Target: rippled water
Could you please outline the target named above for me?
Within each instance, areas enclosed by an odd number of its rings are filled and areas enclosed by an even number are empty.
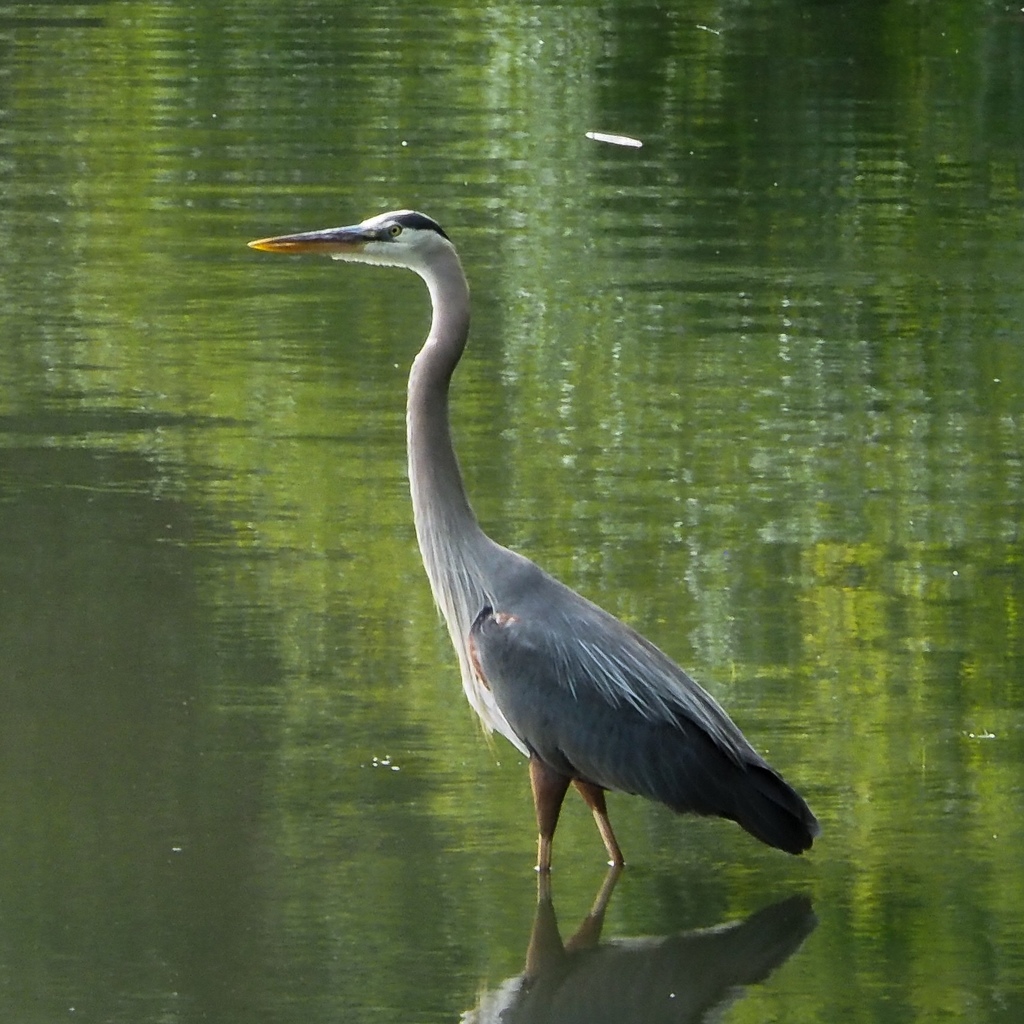
[[[497,1019],[697,1019],[1018,1020],[1024,983],[1021,937],[1024,423],[1021,18],[1005,5],[807,4],[338,5],[12,5],[0,13],[0,1007],[10,1019]],[[807,795],[826,829],[809,858],[787,859],[723,822],[685,820],[631,798],[610,798],[629,866],[609,895],[599,841],[582,803],[567,804],[556,842],[552,903],[537,901],[532,814],[524,764],[504,740],[489,748],[463,703],[448,642],[432,608],[412,534],[402,446],[404,374],[428,322],[427,294],[412,275],[257,255],[245,241],[411,205],[439,218],[460,247],[474,291],[473,340],[456,378],[452,415],[470,490],[485,528],[640,628],[709,685],[757,745]],[[588,140],[593,129],[640,137],[642,150]]]

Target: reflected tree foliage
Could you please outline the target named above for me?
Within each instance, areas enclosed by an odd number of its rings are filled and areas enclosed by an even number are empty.
[[[14,6],[0,27],[0,521],[5,822],[3,977],[37,978],[63,1001],[74,973],[114,992],[119,969],[169,1020],[187,994],[219,1019],[252,1019],[251,990],[283,1019],[303,977],[305,1020],[379,1019],[372,1006],[448,1020],[504,950],[513,973],[521,928],[507,894],[528,851],[529,798],[508,752],[481,744],[419,570],[401,450],[404,377],[428,311],[417,281],[252,261],[244,240],[412,204],[439,218],[456,238],[474,288],[474,329],[452,404],[459,449],[484,526],[651,636],[722,699],[756,746],[792,772],[823,820],[826,841],[804,871],[822,923],[800,963],[814,965],[816,1020],[1021,1019],[1024,849],[1024,351],[1023,18],[1005,3],[824,3],[801,0],[428,5],[424,3],[230,2]],[[631,852],[656,878],[623,914],[707,898],[705,921],[759,905],[764,879],[792,870],[706,825],[623,805]],[[145,854],[180,834],[219,834],[212,868],[183,899],[177,853],[155,870]],[[122,822],[130,855],[104,861],[103,816]],[[588,129],[641,137],[642,151],[597,145]],[[128,927],[110,940],[88,930],[97,906]],[[590,825],[568,816],[561,841],[591,845]],[[703,866],[719,880],[713,897],[682,883]],[[217,927],[181,926],[182,906],[207,908]],[[101,1003],[111,1021],[156,1012]],[[35,951],[34,972],[10,966],[20,950]],[[455,980],[421,951],[465,969]]]

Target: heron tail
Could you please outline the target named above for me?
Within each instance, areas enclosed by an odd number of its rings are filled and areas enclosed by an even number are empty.
[[[747,785],[735,789],[734,819],[741,827],[763,842],[792,854],[800,854],[809,849],[821,830],[820,824],[802,797],[772,769],[766,765],[753,764],[746,767],[745,776]]]

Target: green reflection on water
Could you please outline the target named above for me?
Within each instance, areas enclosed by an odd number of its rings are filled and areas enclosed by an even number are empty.
[[[0,230],[0,648],[4,675],[0,991],[10,1018],[76,1012],[113,1020],[152,1016],[299,1019],[397,1015],[450,1020],[522,967],[533,914],[532,825],[524,768],[504,744],[488,750],[470,718],[417,561],[405,488],[402,442],[404,372],[427,321],[426,295],[413,277],[261,258],[243,248],[248,237],[351,220],[388,206],[419,205],[442,220],[461,248],[476,293],[473,344],[457,377],[454,417],[472,494],[487,528],[641,628],[713,687],[756,743],[806,792],[827,830],[809,861],[785,861],[723,823],[681,821],[637,801],[612,800],[630,866],[610,907],[606,935],[668,934],[741,917],[797,890],[812,895],[821,926],[803,951],[730,1011],[733,1018],[1018,1019],[1021,978],[1022,409],[1019,23],[995,8],[890,4],[880,19],[847,7],[776,2],[672,9],[649,5],[454,6],[96,5],[96,22],[14,26],[6,92]],[[557,907],[566,922],[580,919],[600,882],[600,848],[583,808],[569,807],[558,837]],[[587,129],[623,130],[645,139],[639,152],[599,146]]]

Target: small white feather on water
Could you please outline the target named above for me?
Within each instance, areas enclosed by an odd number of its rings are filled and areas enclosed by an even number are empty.
[[[586,131],[585,136],[590,139],[614,145],[635,148],[642,148],[643,144],[641,140],[631,137],[623,135],[592,131]]]

